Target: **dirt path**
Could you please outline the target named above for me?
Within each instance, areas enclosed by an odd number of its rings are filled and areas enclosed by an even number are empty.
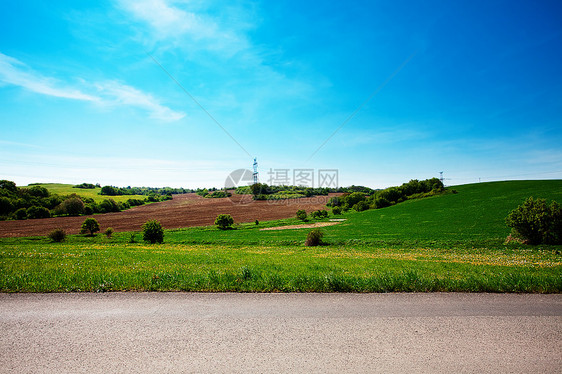
[[[338,221],[334,222],[319,222],[311,224],[306,224],[294,225],[284,226],[265,228],[259,230],[261,231],[284,230],[308,228],[322,227],[335,225],[340,223],[344,221]]]
[[[338,194],[307,198],[272,201],[254,201],[246,195],[233,195],[228,199],[224,198],[220,199],[204,198],[192,193],[190,194],[174,195],[173,200],[136,207],[122,212],[95,215],[93,216],[99,223],[102,231],[111,226],[117,231],[133,231],[140,230],[143,223],[152,219],[159,220],[165,229],[199,226],[213,225],[217,215],[222,213],[231,214],[235,222],[252,222],[257,219],[261,221],[280,219],[292,217],[298,209],[303,209],[308,212],[324,208],[330,197]],[[19,221],[0,221],[0,237],[15,237],[41,235],[45,235],[57,228],[62,228],[69,234],[78,234],[82,223],[88,216],[79,217],[60,217]]]

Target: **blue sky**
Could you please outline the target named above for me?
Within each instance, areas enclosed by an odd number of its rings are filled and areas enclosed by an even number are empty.
[[[339,185],[360,184],[379,188],[432,177],[443,171],[449,185],[495,180],[562,178],[562,4],[558,1],[391,1],[310,1],[118,1],[35,1],[1,2],[0,11],[0,178],[14,180],[19,186],[35,182],[96,183],[117,185],[191,187],[221,186],[232,170],[251,167],[254,156],[258,158],[261,181],[267,182],[269,169],[339,169]]]

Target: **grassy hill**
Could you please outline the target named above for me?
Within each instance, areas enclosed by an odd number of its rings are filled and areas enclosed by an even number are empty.
[[[338,225],[323,228],[326,241],[336,244],[357,243],[388,245],[414,245],[435,243],[441,246],[449,244],[466,245],[502,245],[510,230],[505,223],[506,215],[530,196],[544,198],[562,203],[562,180],[547,180],[543,181],[512,181],[471,184],[451,187],[459,193],[407,201],[387,208],[359,212],[350,211],[341,215],[347,221]],[[307,229],[274,231],[259,231],[265,227],[303,223],[295,219],[289,219],[280,221],[261,224],[257,226],[252,223],[239,225],[238,230],[220,232],[213,228],[191,228],[170,231],[167,236],[167,242],[264,244],[287,243],[304,240]]]
[[[139,195],[130,195],[112,196],[100,195],[101,187],[97,187],[94,189],[87,189],[75,188],[70,184],[44,183],[41,184],[32,184],[46,188],[50,193],[57,194],[62,196],[67,195],[74,193],[80,196],[91,198],[97,203],[99,203],[104,200],[110,198],[117,202],[124,202],[131,198],[134,199],[143,199],[147,196]]]

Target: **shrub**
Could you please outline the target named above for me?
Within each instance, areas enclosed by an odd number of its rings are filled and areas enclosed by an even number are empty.
[[[27,213],[27,217],[32,219],[35,218],[49,218],[51,217],[51,213],[48,209],[44,207],[33,206],[29,208],[28,208],[26,212]]]
[[[12,212],[14,207],[12,202],[9,198],[5,197],[0,197],[0,215],[7,215]]]
[[[160,200],[159,196],[153,193],[150,193],[146,199],[146,201],[151,202],[159,202]]]
[[[319,229],[312,229],[308,234],[305,243],[306,246],[317,246],[321,244],[322,244],[322,242],[323,232]]]
[[[298,210],[296,213],[297,218],[303,221],[306,221],[307,219],[307,214],[305,210]]]
[[[335,196],[335,197],[330,198],[329,203],[328,201],[327,206],[332,207],[340,206],[342,205],[342,201],[341,201],[340,197]]]
[[[509,213],[506,219],[507,225],[512,228],[512,235],[526,240],[529,244],[562,244],[562,211],[559,204],[555,201],[548,205],[545,199],[534,199],[530,196],[524,203]]]
[[[99,208],[101,212],[105,213],[114,212],[118,212],[120,211],[119,206],[113,199],[105,199],[99,204]]]
[[[332,213],[335,215],[341,215],[342,211],[341,207],[337,206],[334,206],[332,209]]]
[[[93,236],[95,232],[100,231],[100,227],[99,224],[96,219],[92,218],[87,218],[82,224],[80,233],[83,234],[89,232],[89,236]]]
[[[374,208],[377,209],[378,209],[390,206],[392,204],[384,197],[377,197],[374,201]]]
[[[361,212],[366,210],[369,209],[369,206],[366,201],[362,200],[355,204],[354,204],[352,208],[358,212]]]
[[[231,227],[234,222],[233,218],[228,214],[219,214],[216,219],[215,221],[215,225],[221,230],[225,230]]]
[[[104,195],[115,196],[119,194],[119,190],[116,188],[112,186],[105,186],[101,188],[100,195]]]
[[[361,201],[364,201],[366,198],[365,194],[361,192],[354,192],[342,198],[348,206],[353,207],[353,206]]]
[[[14,218],[17,220],[25,220],[27,217],[27,212],[25,208],[20,208],[14,212]]]
[[[31,196],[43,198],[49,197],[49,191],[45,188],[41,186],[34,186],[30,188],[29,187],[28,192]]]
[[[110,227],[109,227],[104,231],[104,235],[105,234],[107,238],[111,238],[112,234],[114,233],[114,229]]]
[[[136,243],[136,235],[135,233],[131,233],[129,239],[129,243]]]
[[[328,216],[328,211],[324,210],[316,210],[318,211],[314,211],[310,214],[313,219],[318,219],[327,218]]]
[[[150,220],[142,225],[143,235],[143,240],[149,242],[153,244],[156,243],[162,243],[163,241],[164,233],[163,228],[160,222],[156,220]]]
[[[139,199],[133,199],[131,198],[127,200],[127,202],[131,207],[134,206],[139,206],[144,204],[145,202],[143,200]]]
[[[84,204],[82,200],[76,197],[72,197],[65,200],[61,203],[59,207],[57,207],[57,212],[64,214],[67,214],[71,216],[77,216],[84,213]]]
[[[62,229],[56,229],[54,230],[48,234],[48,237],[54,242],[62,242],[66,237],[66,232]]]
[[[83,183],[79,185],[74,185],[73,188],[88,189],[94,189],[97,187],[93,184],[89,183]]]

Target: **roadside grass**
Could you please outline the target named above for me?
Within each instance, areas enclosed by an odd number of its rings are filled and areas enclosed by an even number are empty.
[[[147,197],[143,195],[126,195],[114,196],[100,195],[101,187],[97,187],[94,189],[87,189],[75,188],[70,184],[45,183],[43,184],[33,184],[46,188],[50,193],[57,194],[63,196],[68,195],[74,193],[80,196],[88,198],[92,198],[97,203],[99,203],[106,199],[110,198],[117,202],[125,202],[129,199],[144,199]]]
[[[68,236],[64,243],[51,243],[46,237],[0,238],[0,292],[132,291],[338,292],[426,292],[435,291],[560,293],[562,288],[562,246],[531,246],[515,243],[503,244],[510,230],[505,226],[504,217],[529,195],[562,202],[562,181],[518,181],[486,183],[454,187],[459,193],[408,201],[391,207],[358,213],[351,211],[336,217],[347,219],[340,224],[322,228],[327,246],[305,247],[304,242],[309,229],[259,231],[263,228],[300,224],[296,218],[265,222],[236,224],[234,230],[219,230],[213,226],[171,230],[165,230],[164,244],[129,243],[131,233],[115,233],[110,239],[103,235],[88,237],[81,235]],[[143,236],[137,232],[136,237],[139,242]]]
[[[561,256],[551,249],[542,250],[514,248],[503,251],[485,249],[457,250],[421,248],[404,249],[363,246],[343,246],[307,247],[300,245],[287,246],[203,245],[167,244],[156,245],[111,243],[111,238],[104,243],[47,243],[41,239],[34,244],[26,243],[10,245],[3,243],[0,252],[0,292],[135,291],[210,291],[269,292],[394,292],[402,291],[529,292],[558,292],[562,289],[561,268]]]

